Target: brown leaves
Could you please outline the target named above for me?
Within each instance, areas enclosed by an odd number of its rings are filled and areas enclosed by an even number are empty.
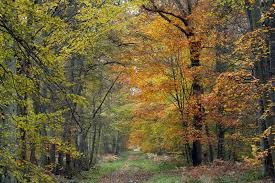
[[[254,83],[254,79],[249,73],[243,72],[232,73],[224,73],[219,76],[213,89],[212,93],[204,95],[203,100],[207,113],[207,120],[213,120],[226,126],[235,126],[239,124],[239,119],[244,116],[251,113],[252,111],[256,112],[256,101],[258,94],[258,85]],[[251,82],[247,82],[248,77]]]

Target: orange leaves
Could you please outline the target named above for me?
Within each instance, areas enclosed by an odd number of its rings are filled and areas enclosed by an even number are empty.
[[[149,23],[151,24],[145,24],[141,29],[142,33],[148,38],[145,43],[145,45],[149,48],[143,47],[143,50],[148,50],[148,48],[156,53],[158,53],[158,57],[161,55],[165,57],[170,54],[174,53],[178,50],[184,47],[188,47],[188,42],[184,36],[183,38],[182,32],[181,32],[162,18],[159,16],[155,16],[151,22]]]
[[[157,121],[165,117],[165,108],[168,107],[164,104],[158,103],[144,103],[139,105],[138,109],[136,109],[135,114],[134,113],[135,117],[136,118],[151,121]]]
[[[219,74],[214,72],[217,70],[217,61],[224,62],[231,62],[233,42],[240,36],[227,33],[235,28],[235,25],[227,25],[226,17],[220,17],[213,14],[211,0],[201,1],[197,7],[193,9],[192,15],[188,16],[188,21],[193,25],[187,28],[195,34],[187,37],[175,26],[183,23],[169,15],[169,22],[157,14],[143,13],[137,18],[131,33],[123,40],[137,43],[126,49],[119,57],[126,61],[130,66],[125,69],[122,81],[129,88],[129,97],[136,106],[134,109],[134,116],[131,123],[130,145],[139,145],[143,150],[152,151],[159,149],[171,149],[182,143],[189,143],[195,140],[199,140],[203,143],[213,143],[214,139],[214,132],[213,127],[218,123],[226,129],[233,128],[238,128],[242,125],[245,117],[249,116],[251,119],[255,110],[255,101],[257,98],[256,92],[258,91],[257,81],[245,71]],[[195,97],[192,85],[195,79],[203,89],[205,94],[201,95],[201,90]],[[191,59],[200,61],[200,66],[191,67],[190,63]],[[210,134],[205,135],[205,126],[209,124]],[[175,7],[170,6],[164,7],[164,9],[173,11]],[[232,15],[232,23],[236,17]],[[219,64],[227,68],[227,64]],[[180,28],[187,29],[183,24]],[[179,13],[176,9],[174,13]],[[196,124],[197,121],[202,124]],[[200,125],[200,128],[195,128]]]
[[[231,127],[239,125],[239,119],[251,113],[255,113],[256,107],[256,103],[258,87],[253,81],[253,77],[249,74],[245,72],[229,73],[224,73],[219,76],[213,89],[212,93],[203,96],[203,101],[207,111],[208,120],[213,120],[217,122],[226,126],[231,126]],[[252,82],[247,82],[247,78],[251,78]]]

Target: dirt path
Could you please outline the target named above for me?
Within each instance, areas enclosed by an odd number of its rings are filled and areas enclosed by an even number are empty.
[[[114,160],[102,162],[97,168],[87,172],[80,180],[76,180],[75,182],[86,183],[152,183],[170,183],[193,182],[200,182],[205,179],[209,182],[239,182],[246,183],[250,182],[257,183],[271,183],[272,181],[263,178],[259,170],[252,170],[246,169],[244,165],[238,164],[231,164],[233,162],[217,161],[209,165],[205,165],[198,167],[185,167],[185,168],[176,166],[175,162],[170,163],[163,161],[158,157],[155,159],[148,158],[148,156],[142,153],[132,152],[127,152],[127,154],[120,155],[122,156]]]
[[[121,169],[116,171],[109,175],[104,176],[99,182],[100,183],[140,183],[149,180],[153,175],[152,173],[141,169],[141,168],[136,166],[134,167],[132,166],[131,168],[128,164],[128,160],[133,160],[137,157],[133,156],[129,156],[129,158]]]

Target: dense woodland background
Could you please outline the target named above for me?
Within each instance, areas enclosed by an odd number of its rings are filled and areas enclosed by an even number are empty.
[[[181,155],[181,160],[185,166],[197,166],[210,164],[215,159],[244,162],[254,167],[262,167],[265,175],[275,179],[274,171],[275,73],[275,3],[271,0],[115,0],[0,0],[0,7],[0,182],[6,183],[23,182],[58,182],[58,177],[72,178],[81,172],[89,170],[97,164],[101,156],[107,153],[118,154],[129,149],[135,149],[160,155]]]

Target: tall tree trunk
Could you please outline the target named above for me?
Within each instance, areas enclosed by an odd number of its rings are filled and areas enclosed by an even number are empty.
[[[265,138],[263,139],[264,143],[264,150],[267,151],[267,156],[266,156],[264,161],[265,169],[266,174],[267,174],[272,177],[273,181],[275,181],[274,162],[273,163],[272,150],[272,146],[274,142],[269,143],[269,136],[273,136],[272,131],[274,123],[275,115],[274,91],[275,81],[275,29],[274,31],[275,25],[275,14],[273,10],[268,18],[269,28],[268,40],[269,46],[269,63],[267,71],[268,71],[268,81],[270,85],[269,91],[267,96],[268,98],[268,105],[266,106],[266,110],[270,112],[268,116],[262,126],[262,127],[266,126],[264,127],[266,128],[261,130],[263,131],[270,128],[271,133]],[[269,5],[266,7],[267,11],[271,11],[271,7],[273,6],[274,2],[273,0],[268,0],[270,1],[266,4]]]
[[[4,108],[2,112],[1,110],[0,127],[3,127],[3,129],[0,128],[2,134],[3,133],[8,133],[8,134],[7,138],[3,138],[4,136],[0,138],[0,142],[2,147],[7,147],[10,154],[14,157],[16,157],[16,146],[17,144],[16,140],[17,136],[16,129],[16,124],[14,120],[13,121],[13,117],[17,115],[18,112],[17,107],[18,107],[16,103],[13,103]],[[1,176],[0,182],[7,183],[16,183],[17,181],[15,177],[11,175],[10,175],[8,171],[4,171],[0,173],[0,178]],[[17,61],[15,57],[14,56],[11,60],[7,60],[7,65],[12,74],[16,74],[17,71],[16,66]],[[13,97],[17,98],[16,97],[16,90],[12,92]],[[14,48],[16,44],[12,43],[12,47]]]
[[[187,5],[187,11],[181,8],[182,1],[175,1],[181,10],[181,15],[179,16],[162,8],[159,8],[157,4],[152,0],[152,8],[147,7],[143,6],[144,9],[148,11],[158,13],[162,18],[182,32],[184,36],[186,36],[189,42],[190,56],[191,63],[191,67],[195,70],[195,68],[200,66],[200,56],[202,47],[201,44],[201,39],[195,35],[195,31],[191,25],[192,23],[187,16],[191,14],[193,7],[193,3],[188,0],[185,5]],[[199,73],[193,73],[193,79],[192,88],[193,94],[197,104],[196,108],[198,109],[198,113],[194,115],[193,120],[193,126],[198,133],[196,138],[193,142],[192,149],[192,161],[194,166],[200,165],[202,161],[202,145],[200,140],[202,131],[203,121],[204,110],[200,99],[203,92],[202,87],[199,76],[195,76]],[[171,15],[179,21],[184,25],[183,27],[179,24],[171,19],[167,14]]]
[[[259,102],[260,111],[259,112],[258,126],[261,134],[268,128],[270,127],[272,132],[272,126],[274,122],[274,118],[275,110],[273,110],[274,103],[274,99],[272,99],[272,92],[274,92],[274,86],[273,88],[274,83],[275,71],[275,31],[273,30],[275,27],[275,19],[274,21],[275,16],[273,11],[271,17],[268,18],[269,24],[270,29],[268,38],[269,50],[269,59],[264,58],[260,61],[255,63],[255,71],[254,73],[256,78],[259,78],[261,83],[265,84],[268,82],[272,83],[270,89],[271,93],[268,97],[265,93],[262,97]],[[258,0],[256,0],[254,6],[253,6],[247,10],[248,19],[250,23],[250,27],[253,32],[256,29],[262,26],[259,24],[261,16],[264,12],[261,12],[261,8],[262,9],[267,12],[274,2],[271,0],[262,3]],[[274,166],[272,157],[271,146],[268,140],[268,136],[261,139],[261,147],[263,151],[267,151],[267,155],[264,158],[263,165],[264,163],[264,170],[265,174],[271,176],[275,182]],[[271,111],[270,115],[265,119],[262,118],[266,110]],[[246,4],[250,4],[248,0],[245,0]],[[268,123],[269,119],[272,124]],[[266,101],[270,100],[270,104]]]
[[[198,76],[194,75],[194,77],[192,85],[193,94],[196,101],[197,106],[198,110],[196,114],[194,114],[193,121],[194,126],[195,130],[199,133],[197,139],[193,141],[192,152],[192,158],[193,166],[197,166],[201,164],[202,160],[202,146],[200,138],[201,138],[201,134],[203,123],[203,116],[204,110],[200,100],[201,95],[203,92],[201,84],[199,79]],[[191,36],[189,39],[190,43],[190,47],[191,65],[193,68],[201,66],[200,65],[200,60],[201,44],[201,40],[197,40],[196,36]]]
[[[27,160],[27,137],[26,132],[24,128],[19,128],[20,138],[20,156],[21,160]],[[18,73],[25,77],[27,78],[25,79],[29,79],[31,74],[30,73],[29,69],[30,65],[29,61],[22,61],[22,64],[21,62],[20,67]],[[28,114],[27,106],[28,94],[26,91],[23,95],[24,96],[19,96],[22,101],[24,101],[24,103],[20,106],[19,107],[19,111],[21,116],[26,117]],[[28,123],[28,120],[26,120],[26,123]]]

